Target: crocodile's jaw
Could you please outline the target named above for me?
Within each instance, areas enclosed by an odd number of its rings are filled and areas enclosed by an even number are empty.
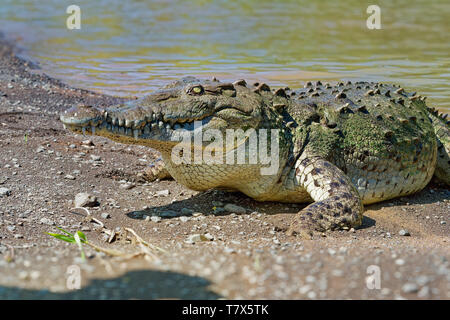
[[[170,153],[173,147],[180,142],[177,139],[177,130],[182,129],[192,133],[194,129],[194,121],[181,124],[172,125],[171,123],[163,121],[163,119],[156,117],[152,120],[144,120],[150,118],[143,116],[143,120],[133,120],[131,124],[117,113],[126,113],[126,107],[123,112],[115,108],[104,109],[104,110],[93,107],[77,106],[63,113],[60,118],[66,128],[76,133],[87,135],[91,135],[102,136],[119,143],[143,145],[153,148],[163,153]],[[211,117],[200,120],[204,124],[208,123],[211,119]],[[141,126],[136,124],[142,123]]]

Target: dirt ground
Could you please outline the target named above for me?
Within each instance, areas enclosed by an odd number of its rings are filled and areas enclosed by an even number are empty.
[[[363,227],[353,230],[327,233],[325,237],[307,241],[287,236],[279,229],[287,226],[303,205],[290,205],[274,203],[259,203],[241,194],[212,191],[200,193],[189,190],[173,181],[141,182],[140,173],[159,154],[143,147],[122,145],[99,137],[83,137],[64,130],[57,117],[61,111],[79,102],[100,105],[115,103],[120,99],[72,88],[48,77],[34,65],[16,56],[10,44],[0,39],[0,299],[232,299],[450,299],[450,190],[434,183],[417,194],[366,207]],[[163,248],[165,252],[154,251],[155,255],[150,261],[140,256],[128,259],[110,256],[86,247],[87,260],[83,262],[76,244],[66,243],[49,236],[44,232],[58,232],[57,226],[72,232],[81,230],[90,242],[105,248],[131,253],[138,251],[136,245],[119,239],[110,241],[105,229],[119,231],[129,227],[149,243]],[[73,209],[75,195],[83,191],[97,197],[98,205],[89,209],[91,215],[103,223],[106,228],[101,228],[98,223],[86,220],[84,210]],[[222,206],[230,203],[245,208],[245,213],[238,214],[225,211]],[[81,280],[81,288],[77,290],[75,278]],[[78,270],[81,277],[74,278]]]

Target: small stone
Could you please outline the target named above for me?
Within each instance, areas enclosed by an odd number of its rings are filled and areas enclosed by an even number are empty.
[[[17,239],[22,239],[23,237],[23,235],[21,234],[16,234],[13,236]]]
[[[225,247],[224,250],[225,253],[229,253],[229,254],[237,252],[232,248],[228,247]]]
[[[3,187],[1,187],[0,190],[0,197],[7,196],[9,196],[11,193],[10,189]]]
[[[105,212],[101,214],[101,216],[103,219],[107,219],[110,218],[110,214]]]
[[[12,225],[8,225],[7,228],[8,231],[13,232],[15,231],[16,227]]]
[[[402,290],[405,293],[414,293],[418,292],[419,289],[417,284],[413,283],[407,283],[403,285]]]
[[[35,152],[38,153],[40,153],[46,150],[45,149],[43,146],[39,146],[36,150]]]
[[[187,222],[189,219],[189,217],[183,216],[182,216],[179,218],[181,222]]]
[[[94,146],[94,142],[93,144],[92,140],[83,140],[82,143],[84,145],[90,146]]]
[[[94,207],[98,205],[97,197],[89,194],[87,193],[78,193],[75,197],[74,203],[75,207]]]
[[[206,233],[205,235],[204,233],[204,236],[207,240],[212,241],[214,240],[214,235],[213,237],[210,233]]]
[[[94,161],[101,161],[101,157],[97,155],[90,155],[91,159]]]
[[[348,231],[354,233],[357,231],[353,228],[352,228]]]
[[[396,259],[395,262],[395,264],[401,266],[405,264],[405,261],[402,259]]]
[[[151,221],[156,222],[156,223],[161,221],[163,219],[161,217],[157,216],[152,216],[151,219]]]
[[[189,235],[187,240],[185,241],[189,243],[194,243],[204,241],[209,241],[204,235],[198,234],[191,234],[193,235]]]
[[[68,175],[70,174],[67,175],[63,178],[70,180],[75,180],[75,177],[72,175]]]
[[[159,197],[160,196],[168,196],[169,194],[170,193],[168,189],[165,190],[157,191],[155,195]]]
[[[41,221],[40,222],[43,224],[49,225],[52,226],[56,224],[51,220],[47,218],[43,218],[39,220]]]
[[[71,149],[75,149],[76,147],[76,145],[74,144],[70,144],[69,147]]]
[[[430,290],[428,286],[423,286],[425,287],[421,287],[423,288],[419,290],[417,294],[419,298],[428,298],[430,295]]]
[[[446,221],[440,221],[441,226],[442,225],[445,225],[446,223]]]
[[[127,190],[131,189],[135,187],[135,184],[134,184],[130,182],[123,184],[120,185],[121,190],[122,189]]]
[[[224,209],[229,212],[240,214],[244,214],[246,213],[246,209],[240,206],[233,204],[229,203],[224,206]]]
[[[405,230],[403,229],[399,231],[399,235],[402,236],[410,236],[410,232],[409,234],[408,230]]]

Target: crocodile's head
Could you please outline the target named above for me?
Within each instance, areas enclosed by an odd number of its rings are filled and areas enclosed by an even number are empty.
[[[275,98],[284,99],[283,95],[276,95],[271,92],[267,85],[258,85],[248,88],[243,80],[232,83],[223,83],[216,80],[200,80],[192,77],[188,77],[170,84],[159,90],[141,99],[128,102],[124,104],[103,109],[89,106],[78,106],[70,109],[61,115],[61,119],[65,126],[75,132],[104,136],[121,143],[145,145],[160,151],[166,159],[180,140],[180,131],[188,135],[190,141],[194,141],[194,137],[199,133],[205,134],[208,130],[216,129],[208,132],[221,132],[225,144],[227,129],[240,129],[246,131],[252,128],[256,130],[263,128],[280,128],[280,117],[273,105],[277,103]],[[212,140],[203,137],[202,149],[208,146]],[[227,152],[227,148],[223,147],[222,152]]]

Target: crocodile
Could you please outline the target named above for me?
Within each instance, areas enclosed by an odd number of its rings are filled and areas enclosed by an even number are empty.
[[[141,145],[157,149],[162,157],[147,170],[146,176],[150,181],[157,178],[172,177],[186,187],[196,190],[218,189],[239,191],[258,201],[271,201],[309,204],[296,215],[287,230],[288,234],[308,238],[333,230],[356,228],[362,224],[364,205],[412,194],[424,188],[434,176],[445,185],[450,185],[450,126],[446,116],[427,106],[425,97],[409,92],[397,85],[361,81],[336,83],[308,82],[300,89],[292,90],[288,87],[272,89],[265,83],[248,83],[244,80],[221,82],[216,79],[206,80],[185,76],[142,98],[105,108],[82,105],[75,106],[61,114],[60,118],[66,128],[78,133],[103,136],[120,143]],[[264,130],[269,152],[276,150],[278,166],[269,174],[261,172],[263,167],[268,167],[268,163],[248,161],[258,152],[249,148],[253,131],[261,139]],[[237,164],[231,161],[194,161],[195,150],[206,151],[214,142],[214,148],[209,148],[210,155],[219,156],[219,160],[243,147],[245,160]],[[213,132],[225,135],[239,130],[228,145],[209,133],[210,139],[203,137],[197,147],[188,144],[199,134]],[[184,140],[184,149],[179,146]]]

